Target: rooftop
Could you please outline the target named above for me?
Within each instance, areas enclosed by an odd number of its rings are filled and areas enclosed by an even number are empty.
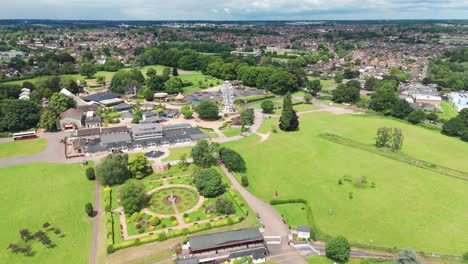
[[[102,101],[121,97],[121,94],[116,93],[109,91],[105,92],[103,92],[91,94],[83,97],[81,99],[85,101],[93,101],[98,102]]]
[[[203,250],[220,247],[226,246],[235,245],[242,243],[257,241],[263,240],[263,237],[258,228],[252,227],[253,228],[248,228],[231,231],[224,232],[205,235],[192,237],[189,240],[190,246],[190,250],[193,251]]]

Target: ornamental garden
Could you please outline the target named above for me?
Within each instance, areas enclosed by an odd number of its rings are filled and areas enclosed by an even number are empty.
[[[97,179],[108,187],[104,188],[104,202],[106,214],[107,238],[107,249],[108,253],[124,248],[149,242],[160,241],[222,226],[231,225],[241,222],[248,216],[250,210],[239,194],[230,188],[230,182],[216,163],[221,153],[230,152],[225,149],[220,150],[218,144],[201,141],[192,149],[192,156],[195,160],[194,164],[180,163],[171,167],[164,174],[156,174],[151,171],[148,160],[142,155],[137,154],[132,161],[128,163],[128,156],[124,154],[112,154],[103,159],[95,169]],[[203,159],[204,164],[196,163]],[[200,154],[206,155],[201,159]],[[128,166],[128,172],[124,172]]]

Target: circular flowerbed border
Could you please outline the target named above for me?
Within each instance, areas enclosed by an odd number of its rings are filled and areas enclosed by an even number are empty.
[[[175,215],[176,213],[174,210],[173,204],[169,200],[172,190],[173,196],[175,199],[175,205],[180,215],[196,206],[199,200],[199,194],[189,186],[185,187],[179,186],[174,186],[168,185],[161,188],[150,194],[150,200],[148,208],[151,212],[162,215]]]

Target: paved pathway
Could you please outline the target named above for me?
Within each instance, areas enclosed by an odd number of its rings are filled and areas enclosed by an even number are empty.
[[[272,251],[271,259],[279,263],[292,264],[298,264],[307,263],[297,252],[295,249],[286,244],[288,240],[289,229],[288,228],[281,217],[273,207],[259,199],[246,190],[228,170],[222,163],[221,168],[231,182],[232,183],[231,188],[238,191],[255,213],[256,213],[264,227],[264,236],[281,236],[282,244],[280,245],[267,245],[271,253]],[[283,256],[288,256],[285,258],[281,257]]]
[[[95,181],[94,190],[94,205],[93,207],[96,213],[96,214],[93,220],[92,235],[91,247],[90,251],[89,262],[90,264],[94,264],[97,263],[96,260],[97,256],[99,225],[99,217],[100,219],[102,213],[100,210],[100,189],[101,189],[98,181]]]

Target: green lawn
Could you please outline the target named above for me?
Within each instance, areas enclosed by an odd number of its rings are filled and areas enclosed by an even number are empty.
[[[0,209],[0,249],[0,263],[88,263],[89,252],[90,248],[92,223],[83,210],[85,203],[93,201],[93,188],[94,182],[87,180],[84,173],[85,169],[79,164],[64,165],[59,164],[33,163],[31,164],[0,168],[0,176],[2,184],[0,191],[2,202]],[[34,255],[28,257],[21,254],[16,255],[6,250],[9,243],[20,243],[19,229],[27,228],[32,232],[38,231],[47,220],[53,226],[60,228],[65,237],[60,238],[53,234],[48,234],[57,247],[47,249],[38,242],[32,244]]]
[[[0,143],[0,158],[12,157],[19,156],[29,155],[41,152],[46,148],[47,144],[47,140],[42,138],[36,138],[36,139],[13,141],[5,143]]]
[[[286,222],[287,225],[290,226],[296,227],[299,225],[307,225],[309,224],[307,218],[305,205],[295,203],[297,204],[287,204],[275,205],[274,208],[279,212],[282,217]]]
[[[195,71],[193,72],[188,72],[184,74],[181,73],[179,76],[180,79],[185,82],[191,82],[193,85],[186,87],[183,88],[184,94],[188,94],[202,90],[202,89],[219,85],[223,84],[222,80],[220,80],[211,76],[205,75],[200,72]]]
[[[468,211],[462,201],[468,201],[468,182],[456,179],[371,153],[330,142],[319,137],[319,133],[330,132],[368,144],[374,144],[376,129],[384,126],[401,128],[405,138],[402,151],[415,157],[466,171],[468,171],[468,144],[454,138],[445,136],[436,131],[430,130],[382,117],[351,115],[336,116],[329,113],[322,112],[302,115],[300,119],[300,131],[287,133],[279,131],[271,135],[267,141],[261,142],[250,137],[237,141],[223,144],[238,151],[246,161],[248,170],[246,174],[249,178],[249,190],[265,201],[269,201],[276,190],[282,198],[305,198],[312,209],[316,225],[322,232],[333,236],[343,235],[351,241],[376,245],[403,248],[408,246],[418,250],[456,254],[463,254],[468,247],[468,226],[466,222]],[[375,182],[375,189],[369,185],[360,188],[353,182],[362,176],[367,177],[369,183]],[[347,174],[351,181],[339,186],[338,180]],[[353,199],[349,199],[349,192],[353,192]],[[329,215],[330,207],[334,213]]]
[[[191,148],[189,147],[180,147],[176,148],[170,148],[169,151],[169,156],[165,158],[162,159],[162,161],[166,161],[179,160],[179,159],[182,154],[186,154],[188,159],[188,157],[191,157]]]
[[[442,113],[437,113],[440,119],[441,118],[447,120],[448,120],[458,115],[458,113],[450,103],[446,101],[442,101],[441,103]]]
[[[320,80],[320,81],[322,85],[322,89],[325,90],[330,90],[334,88],[339,84],[334,81],[335,80]],[[315,80],[319,78],[309,76],[308,79],[311,80]]]
[[[346,263],[351,264],[377,264],[377,263],[382,264],[392,264],[394,260],[380,260],[366,259],[352,258]],[[335,262],[323,256],[314,256],[306,259],[306,261],[310,264],[332,264]]]
[[[299,105],[294,105],[293,107],[295,111],[300,112],[305,111],[314,110],[318,109],[318,107],[312,104],[297,104]]]
[[[227,137],[231,137],[236,136],[241,134],[241,132],[242,132],[240,127],[230,127],[230,126],[226,128],[221,130],[223,134]]]

